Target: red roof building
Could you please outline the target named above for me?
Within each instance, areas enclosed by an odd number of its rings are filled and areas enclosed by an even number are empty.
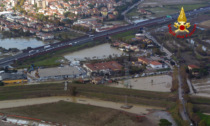
[[[199,67],[195,65],[188,65],[188,69],[190,70],[195,69],[199,69]]]
[[[150,61],[147,59],[143,57],[139,57],[138,60],[138,62],[140,62],[144,64],[149,64]]]
[[[155,69],[158,69],[163,68],[162,65],[163,64],[157,61],[152,61],[151,63],[150,61],[150,66]]]
[[[111,61],[107,62],[97,63],[92,64],[88,63],[89,64],[84,64],[83,66],[86,70],[87,68],[87,70],[89,74],[94,73],[105,73],[112,74],[109,72],[114,72],[121,71],[123,66],[118,63],[115,61]]]

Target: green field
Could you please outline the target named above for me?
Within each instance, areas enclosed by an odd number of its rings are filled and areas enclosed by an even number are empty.
[[[136,31],[137,32],[139,31],[136,29],[134,30],[132,30],[120,33],[110,36],[114,39],[119,39],[127,41],[125,40],[132,40],[130,39],[135,38]]]
[[[165,107],[170,108],[175,102],[176,97],[175,94],[171,93],[156,92],[148,91],[144,91],[131,89],[117,88],[104,86],[100,85],[84,84],[70,84],[67,86],[74,86],[78,89],[75,90],[79,93],[76,94],[79,96],[83,96],[93,98],[98,98],[102,100],[112,101],[117,102],[124,102],[125,95],[129,96],[128,97],[128,102],[138,104],[149,105],[154,106]],[[1,87],[0,90],[0,100],[18,99],[31,98],[41,97],[54,96],[67,96],[71,94],[67,91],[64,91],[64,84],[60,83],[61,84],[47,84],[29,85],[17,86],[5,87]]]
[[[156,7],[146,8],[142,8],[148,11],[155,13],[150,16],[154,17],[159,17],[172,14],[177,13],[181,10],[181,7],[184,7],[184,10],[187,11],[195,9],[202,7],[207,6],[210,4],[208,3],[201,3],[197,4],[190,4],[174,5],[166,5],[162,7]],[[127,15],[130,17],[133,16],[137,16],[141,14],[139,13],[138,13],[136,8],[134,8],[134,9],[130,11]]]
[[[201,113],[201,112],[196,113],[199,115],[200,119],[205,121],[207,125],[208,126],[210,126],[210,115],[206,115]]]
[[[138,126],[139,124],[138,120],[137,120],[133,114],[126,114],[116,110],[88,105],[73,103],[61,101],[60,102],[54,103],[45,104],[29,106],[14,108],[0,110],[1,113],[12,114],[29,117],[31,118],[35,118],[43,120],[48,121],[59,123],[67,125],[78,126],[103,126],[115,126],[123,126],[127,125]]]
[[[153,16],[158,17],[163,16],[175,13],[179,13],[179,12],[181,9],[181,7],[184,7],[184,10],[187,11],[202,7],[209,5],[207,4],[185,4],[181,5],[167,5],[163,7],[158,7],[145,9],[150,11],[156,14]]]
[[[80,34],[75,32],[69,31],[65,31],[67,32],[59,32],[55,34],[55,38],[57,38],[62,41],[69,40],[80,37],[81,36],[83,36],[83,34]]]

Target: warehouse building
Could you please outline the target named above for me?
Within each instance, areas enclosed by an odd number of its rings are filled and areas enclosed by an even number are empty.
[[[77,67],[65,66],[63,67],[58,67],[48,68],[42,69],[38,69],[38,75],[40,80],[47,80],[51,79],[56,80],[60,80],[70,78],[75,78],[79,77],[82,73],[80,71]]]
[[[23,83],[27,83],[27,76],[25,74],[19,73],[4,73],[4,72],[0,74],[0,81],[4,82],[6,84],[15,84],[18,83],[16,84]]]

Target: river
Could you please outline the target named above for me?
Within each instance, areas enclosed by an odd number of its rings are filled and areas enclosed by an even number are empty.
[[[12,48],[16,48],[21,50],[26,48],[29,47],[30,47],[34,48],[40,46],[45,45],[43,41],[39,40],[38,40],[35,38],[22,37],[14,38],[8,38],[2,39],[2,35],[0,33],[0,46],[6,49]]]
[[[93,59],[96,58],[100,59],[104,59],[108,57],[109,57],[109,55],[115,56],[115,55],[119,56],[123,54],[123,52],[115,48],[110,47],[110,44],[106,43],[104,44],[103,44],[93,47],[86,49],[71,53],[65,55],[64,57],[70,61],[77,60],[86,60],[84,59],[89,58]]]

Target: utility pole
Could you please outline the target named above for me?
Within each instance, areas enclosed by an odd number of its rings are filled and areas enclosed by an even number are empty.
[[[130,47],[128,51],[129,54],[128,61],[126,59],[124,60],[125,66],[125,77],[124,86],[126,86],[126,88],[131,88],[132,87],[129,79],[129,75],[130,63],[130,57],[131,59],[130,54]],[[127,95],[125,95],[125,104],[121,106],[121,108],[128,109],[129,109],[133,106],[129,105],[128,106]]]
[[[66,80],[64,86],[64,91],[67,91],[67,86],[68,84]]]

